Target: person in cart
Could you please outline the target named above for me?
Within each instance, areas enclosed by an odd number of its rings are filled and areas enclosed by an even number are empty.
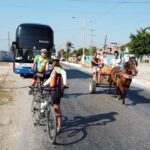
[[[92,69],[93,80],[96,82],[96,86],[99,86],[100,84],[100,70],[104,65],[102,52],[100,51],[96,51],[93,56],[91,61]]]

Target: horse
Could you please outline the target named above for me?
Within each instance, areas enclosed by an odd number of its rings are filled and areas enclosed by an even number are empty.
[[[125,98],[128,90],[131,84],[132,80],[132,78],[138,74],[137,66],[138,64],[135,58],[136,57],[130,57],[128,62],[126,62],[122,70],[119,69],[121,68],[117,66],[117,67],[112,68],[110,72],[110,76],[108,80],[109,84],[109,91],[108,91],[110,94],[111,86],[113,83],[115,86],[115,98],[117,98],[117,94],[119,94],[120,98],[119,96],[118,100],[122,99],[122,104],[125,105]]]

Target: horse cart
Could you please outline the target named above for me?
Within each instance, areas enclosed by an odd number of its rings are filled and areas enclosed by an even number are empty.
[[[118,100],[120,100],[122,99],[122,103],[124,106],[125,102],[125,98],[128,90],[132,81],[132,78],[137,75],[138,71],[137,66],[138,65],[136,60],[135,57],[130,57],[129,61],[125,63],[123,69],[121,70],[117,67],[109,68],[111,67],[105,67],[101,68],[99,72],[100,74],[100,86],[104,83],[103,81],[107,82],[109,85],[109,92],[110,94],[111,85],[114,84],[115,86],[115,95],[116,99],[118,94],[118,97],[119,95]],[[95,80],[92,79],[89,84],[89,91],[91,94],[96,92],[96,84]]]
[[[105,66],[103,68],[102,67],[98,73],[100,74],[100,82],[98,87],[100,87],[104,85],[108,85],[108,83],[109,85],[108,80],[110,76],[111,67]],[[92,79],[89,83],[89,90],[90,94],[94,94],[96,91],[96,86],[97,88],[96,81]]]

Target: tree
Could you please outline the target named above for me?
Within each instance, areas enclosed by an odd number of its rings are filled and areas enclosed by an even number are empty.
[[[66,44],[66,58],[68,61],[68,57],[70,56],[71,49],[73,45],[72,43],[68,41]]]
[[[150,27],[148,27],[143,29],[137,30],[137,34],[133,35],[135,34],[131,34],[130,37],[131,40],[128,44],[128,45],[131,49],[133,51],[130,51],[138,57],[141,57],[139,56],[150,54],[150,34],[149,30],[150,32]]]
[[[58,53],[59,56],[63,58],[67,57],[66,56],[66,53],[64,49],[61,49]]]

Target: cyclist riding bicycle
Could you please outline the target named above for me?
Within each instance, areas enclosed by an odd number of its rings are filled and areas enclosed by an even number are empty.
[[[60,104],[61,98],[63,94],[64,86],[66,86],[67,78],[66,72],[60,65],[59,61],[59,57],[56,55],[52,57],[52,61],[53,67],[50,77],[47,80],[43,85],[44,86],[50,85],[51,93],[51,97],[53,104],[54,109],[56,113],[57,119],[57,134],[60,130],[62,125],[62,116]]]
[[[34,64],[33,62],[31,69],[32,70],[36,73],[34,73],[32,81],[31,86],[34,86],[37,80],[37,75],[35,74],[39,73],[43,74],[43,77],[40,77],[40,79],[43,83],[44,81],[44,73],[48,71],[48,69],[49,65],[47,64],[49,64],[47,56],[47,50],[45,49],[41,49],[41,54],[36,56],[34,60]]]

